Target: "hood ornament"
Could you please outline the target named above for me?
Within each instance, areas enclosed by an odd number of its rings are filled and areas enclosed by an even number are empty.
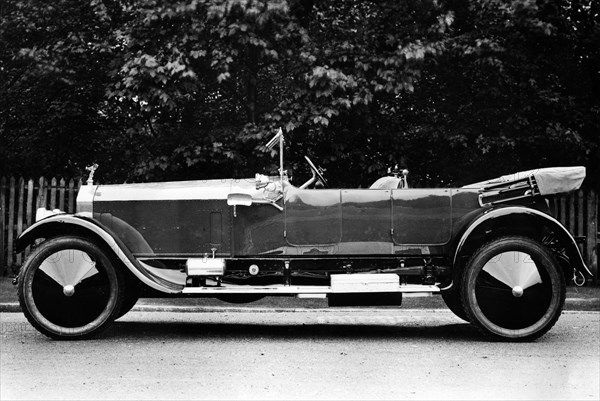
[[[93,177],[95,172],[99,166],[97,163],[94,163],[94,164],[85,168],[86,170],[90,171],[90,173],[86,182],[87,185],[93,185]]]

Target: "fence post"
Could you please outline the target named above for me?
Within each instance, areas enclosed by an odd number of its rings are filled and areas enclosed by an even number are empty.
[[[77,188],[76,193],[78,193],[79,192],[82,185],[82,180],[80,179],[82,178],[78,179],[76,187]],[[72,212],[72,213],[76,213],[77,211],[77,203],[75,202],[73,211]]]
[[[28,228],[33,224],[34,220],[33,215],[34,215],[33,210],[33,203],[34,181],[31,179],[29,179],[27,185],[27,198],[26,213],[25,211],[26,217],[26,225],[24,229]],[[27,247],[23,256],[27,257],[30,251],[30,247]]]
[[[69,213],[74,213],[75,211],[74,198],[74,192],[75,192],[73,179],[70,179],[68,185],[68,201],[67,210],[65,210]]]
[[[600,280],[600,275],[598,269],[598,228],[597,224],[598,220],[598,197],[594,190],[587,193],[587,210],[588,214],[586,217],[588,223],[586,237],[587,235],[586,253],[585,257],[590,269],[594,276],[595,283],[598,284]]]
[[[52,178],[50,185],[50,203],[49,210],[54,210],[56,207],[56,196],[57,182],[56,178]]]
[[[65,190],[66,184],[64,178],[61,178],[59,184],[59,198],[58,207],[61,211],[65,211]]]
[[[26,217],[26,226],[29,227],[33,224],[34,220],[33,215],[34,217],[33,208],[33,199],[34,185],[34,181],[31,179],[28,180],[27,189],[27,194]]]
[[[23,231],[23,210],[25,202],[24,193],[25,185],[24,178],[20,176],[18,187],[18,197],[17,214],[16,239]],[[16,264],[20,266],[22,262],[22,255],[17,253],[16,258]]]
[[[37,209],[46,207],[46,201],[45,178],[44,177],[40,177],[38,181],[38,194],[36,200],[36,206],[35,210],[37,211]]]
[[[561,195],[559,199],[559,204],[560,214],[559,219],[564,226],[568,229],[568,223],[566,207],[567,206],[566,197],[567,196]]]
[[[15,178],[11,176],[9,185],[8,216],[7,248],[7,268],[10,269],[13,264],[13,257],[14,251],[13,247],[14,231],[14,222],[15,192]]]
[[[4,273],[6,266],[5,262],[4,241],[4,231],[5,227],[4,222],[4,199],[1,199],[0,206],[0,277],[4,275]]]
[[[5,249],[5,198],[6,180],[5,176],[0,179],[0,276],[3,276],[6,268]]]
[[[568,230],[573,234],[571,235],[577,236],[576,218],[575,214],[576,202],[576,197],[575,193],[570,193],[567,198],[568,204],[568,211],[569,215],[568,220]]]

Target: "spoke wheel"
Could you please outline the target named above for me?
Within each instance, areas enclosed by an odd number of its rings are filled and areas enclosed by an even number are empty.
[[[106,327],[115,317],[116,311],[120,310],[123,297],[122,279],[121,272],[115,269],[110,260],[98,246],[88,240],[76,237],[59,237],[44,242],[32,253],[21,269],[18,290],[21,307],[29,322],[43,334],[56,339],[81,339],[91,337]]]
[[[469,320],[480,328],[486,334],[499,339],[518,341],[532,340],[545,334],[557,321],[562,311],[566,292],[566,284],[558,263],[549,250],[531,239],[516,236],[497,239],[483,246],[473,255],[464,272],[460,289],[463,308]]]

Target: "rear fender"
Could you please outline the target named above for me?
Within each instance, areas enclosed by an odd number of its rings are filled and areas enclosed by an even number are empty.
[[[50,238],[65,235],[76,235],[88,237],[103,245],[113,253],[138,279],[152,288],[165,293],[179,293],[183,289],[182,285],[173,283],[159,277],[143,267],[119,238],[111,233],[109,229],[90,218],[83,215],[58,214],[38,221],[22,233],[18,238],[16,244],[16,252],[22,252],[27,246],[32,245],[38,238]]]
[[[521,234],[531,231],[531,227],[538,229],[548,228],[554,233],[560,246],[564,248],[570,267],[576,271],[583,277],[592,275],[585,263],[575,240],[569,232],[558,220],[547,214],[534,209],[518,206],[512,206],[495,209],[488,209],[478,217],[473,220],[463,233],[455,248],[453,265],[457,266],[460,256],[468,256],[468,253],[482,245],[481,239],[487,237],[488,233]]]

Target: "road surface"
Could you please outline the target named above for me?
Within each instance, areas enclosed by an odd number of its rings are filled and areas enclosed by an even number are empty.
[[[151,312],[131,312],[116,322],[98,339],[72,342],[53,341],[36,332],[19,313],[1,313],[0,399],[383,399],[559,399],[598,400],[600,384],[600,312],[565,312],[551,331],[535,343],[500,343],[487,341],[472,327],[445,310],[408,310],[404,309],[346,310],[333,308],[320,311],[195,313]]]

